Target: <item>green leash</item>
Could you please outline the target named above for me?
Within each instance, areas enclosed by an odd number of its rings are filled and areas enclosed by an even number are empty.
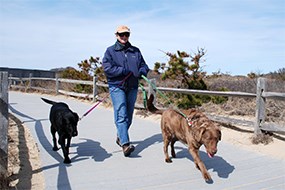
[[[141,75],[141,76],[147,83],[151,85],[153,89],[154,89],[164,98],[168,101],[175,111],[176,111],[184,117],[187,121],[189,126],[193,125],[192,124],[192,123],[185,114],[181,111],[175,106],[173,106],[173,105],[169,98],[159,90],[157,88],[155,84],[154,84],[150,81],[145,76]]]
[[[147,109],[147,95],[146,91],[141,83],[139,83],[140,88],[142,89],[143,97],[143,104],[145,109]]]

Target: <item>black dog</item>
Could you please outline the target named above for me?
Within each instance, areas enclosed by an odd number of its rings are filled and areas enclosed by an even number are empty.
[[[52,105],[50,112],[49,118],[51,123],[51,132],[53,139],[53,150],[55,151],[59,150],[56,140],[56,131],[58,134],[59,138],[58,142],[60,145],[62,149],[64,157],[64,163],[71,163],[71,161],[68,155],[69,155],[69,149],[71,141],[71,138],[78,135],[77,126],[78,120],[79,122],[79,117],[77,113],[71,111],[68,106],[67,104],[60,102],[55,102],[44,98],[40,98],[47,103]],[[67,138],[67,143],[66,141]]]

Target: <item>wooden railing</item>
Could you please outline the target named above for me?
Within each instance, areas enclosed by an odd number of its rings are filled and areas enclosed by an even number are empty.
[[[251,98],[256,98],[256,113],[254,122],[250,121],[233,119],[219,116],[215,115],[208,115],[212,120],[233,125],[242,125],[248,127],[254,127],[255,134],[260,134],[261,130],[274,132],[281,133],[285,133],[285,126],[280,126],[274,123],[265,122],[266,115],[265,111],[266,99],[275,99],[281,101],[285,101],[285,93],[269,92],[266,91],[266,78],[258,78],[257,82],[257,86],[256,93],[236,92],[226,91],[228,92],[214,91],[199,90],[185,89],[169,88],[161,87],[156,87],[156,89],[165,92],[170,92],[186,94],[198,94],[205,95],[242,97]],[[98,82],[96,77],[94,77],[93,81],[88,81],[76,80],[64,79],[56,77],[55,79],[51,78],[36,78],[31,76],[28,78],[18,78],[10,76],[9,79],[9,86],[14,87],[28,89],[32,89],[46,91],[51,91],[57,94],[63,94],[72,96],[92,98],[94,102],[98,96],[98,87],[107,87],[109,85]],[[78,93],[66,91],[60,89],[60,83],[64,83],[82,84],[89,85],[93,86],[93,93],[88,94],[84,93]],[[32,85],[34,80],[53,81],[55,82],[55,89],[48,89],[47,87],[41,88]],[[151,93],[155,95],[155,88],[154,90],[151,85],[145,88],[149,94]],[[155,79],[150,80],[155,84]]]
[[[8,162],[8,73],[6,72],[0,72],[0,177],[1,177],[5,176],[7,172]],[[1,188],[1,184],[0,184],[0,190]]]
[[[0,72],[0,80],[1,84],[0,89],[0,154],[0,172],[5,173],[7,169],[7,160],[8,142],[7,138],[8,128],[8,88],[19,88],[27,90],[31,89],[51,92],[55,92],[55,94],[63,94],[72,96],[92,98],[95,102],[98,94],[98,87],[107,87],[109,85],[98,82],[96,77],[94,77],[93,81],[73,80],[57,78],[37,78],[31,76],[27,78],[20,78],[9,76],[7,72]],[[281,101],[285,101],[285,93],[270,92],[266,91],[266,79],[262,78],[258,78],[257,83],[257,88],[256,93],[236,92],[207,91],[203,90],[180,89],[172,88],[157,87],[154,90],[152,85],[150,85],[144,89],[153,94],[158,90],[165,92],[172,92],[186,94],[196,94],[220,96],[228,96],[241,97],[256,98],[256,110],[255,121],[250,121],[234,119],[227,117],[223,117],[215,115],[208,115],[212,120],[223,123],[234,125],[241,125],[249,127],[254,127],[254,134],[260,134],[262,130],[285,134],[285,126],[279,126],[274,123],[265,122],[266,114],[265,103],[266,105],[266,99],[275,99]],[[60,83],[84,84],[93,86],[93,93],[89,94],[71,92],[60,89]],[[33,81],[40,81],[52,81],[55,83],[54,88],[48,88],[48,86],[42,87],[33,86]],[[155,84],[155,80],[153,78],[151,83]]]

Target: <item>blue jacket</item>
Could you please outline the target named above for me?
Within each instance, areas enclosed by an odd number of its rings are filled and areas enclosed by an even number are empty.
[[[143,57],[140,51],[137,47],[131,45],[129,42],[125,45],[124,45],[117,41],[115,44],[107,48],[103,58],[103,68],[106,75],[109,86],[116,86],[121,83],[124,79],[130,72],[132,73],[124,83],[119,87],[123,89],[134,88],[138,88],[138,81],[141,75],[147,76],[149,69],[143,58]]]

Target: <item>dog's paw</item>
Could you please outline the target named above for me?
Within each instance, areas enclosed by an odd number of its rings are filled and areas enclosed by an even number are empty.
[[[213,180],[212,179],[209,173],[208,172],[204,172],[203,175],[203,176],[205,180],[205,181],[209,182]]]
[[[53,147],[52,151],[53,150],[54,151],[58,151],[60,149],[57,147]]]
[[[172,160],[170,158],[166,158],[165,161],[165,162],[170,163],[172,163]]]
[[[65,158],[64,161],[65,164],[70,164],[71,162],[70,158]]]

